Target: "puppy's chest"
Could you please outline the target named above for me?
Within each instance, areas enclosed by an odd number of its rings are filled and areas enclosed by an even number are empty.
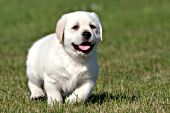
[[[79,81],[82,79],[82,80],[85,79],[86,79],[90,77],[90,73],[91,73],[87,66],[68,66],[66,69],[67,73],[68,72],[70,76],[70,80],[74,80],[76,83],[76,80]]]

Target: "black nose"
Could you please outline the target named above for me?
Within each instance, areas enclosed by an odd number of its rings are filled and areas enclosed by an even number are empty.
[[[88,31],[84,31],[82,34],[83,38],[88,39],[91,37],[91,33]]]

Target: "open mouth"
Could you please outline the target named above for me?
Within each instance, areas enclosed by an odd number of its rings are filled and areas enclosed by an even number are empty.
[[[72,44],[74,48],[75,49],[84,53],[88,53],[93,49],[94,45],[95,44],[91,44],[90,42],[84,42],[79,45],[77,45],[73,43]]]

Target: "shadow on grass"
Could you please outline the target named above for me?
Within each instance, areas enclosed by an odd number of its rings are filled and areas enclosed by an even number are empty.
[[[35,101],[42,101],[42,102],[47,100],[47,97],[45,96],[43,97],[33,98],[30,100]]]
[[[132,95],[122,94],[124,93],[118,94],[113,96],[113,95],[107,92],[101,92],[103,93],[96,94],[92,94],[89,98],[87,102],[90,103],[96,103],[101,104],[107,101],[121,101],[122,100],[133,101],[137,100],[137,96],[136,95]]]
[[[88,103],[93,103],[93,104],[95,103],[102,104],[107,101],[107,102],[110,101],[120,101],[124,100],[132,102],[137,100],[138,98],[139,97],[133,94],[129,94],[129,95],[125,93],[121,93],[116,95],[112,95],[112,94],[107,92],[103,92],[101,93],[96,93],[98,94],[94,93],[89,97],[89,98],[87,102]],[[47,100],[47,97],[41,97],[32,99],[34,101],[43,102]]]

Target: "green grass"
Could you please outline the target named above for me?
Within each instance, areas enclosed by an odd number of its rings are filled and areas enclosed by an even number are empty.
[[[100,0],[96,1],[92,0],[87,1],[83,0],[73,0],[67,1],[52,0],[48,1],[36,0],[0,0],[0,104],[0,112],[15,113],[28,113],[65,112],[69,113],[74,112],[80,113],[81,112],[103,113],[105,112],[109,113],[114,112],[133,112],[140,113],[138,112],[157,113],[170,113],[170,11],[170,0],[106,0],[108,1]],[[82,103],[72,105],[66,104],[53,106],[48,108],[46,100],[33,101],[29,100],[30,94],[27,85],[27,81],[25,71],[25,62],[28,49],[34,41],[41,37],[50,33],[54,32],[56,22],[61,15],[67,12],[75,11],[80,10],[95,11],[101,19],[104,30],[103,42],[99,46],[99,54],[100,74],[93,92],[93,94],[90,99],[86,104]]]

